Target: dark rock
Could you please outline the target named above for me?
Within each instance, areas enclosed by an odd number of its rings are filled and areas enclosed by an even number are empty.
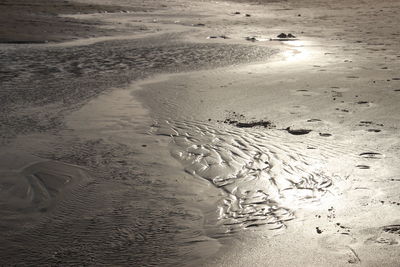
[[[293,135],[304,135],[309,133],[313,130],[307,129],[290,129],[290,127],[287,128],[283,130],[285,130],[289,133]]]
[[[283,33],[280,34],[276,36],[279,38],[287,38],[287,34]]]

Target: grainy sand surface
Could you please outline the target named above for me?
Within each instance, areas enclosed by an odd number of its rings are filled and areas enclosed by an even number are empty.
[[[180,266],[398,266],[400,234],[399,161],[400,86],[399,3],[395,1],[252,1],[215,2],[178,0],[168,1],[82,0],[81,2],[57,1],[51,6],[47,2],[5,1],[0,32],[0,135],[1,139],[0,158],[0,265],[9,266],[55,265]],[[296,39],[275,39],[281,32],[294,34]]]

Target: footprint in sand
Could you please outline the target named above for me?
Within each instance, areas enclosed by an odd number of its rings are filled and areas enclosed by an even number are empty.
[[[380,153],[376,152],[362,152],[364,153],[360,153],[359,156],[360,156],[367,159],[382,159],[383,157],[384,156]]]
[[[340,228],[339,224],[336,228],[342,229],[337,232],[328,234],[320,238],[318,242],[320,243],[321,248],[326,250],[330,252],[334,251],[343,255],[342,261],[344,261],[342,265],[345,265],[345,262],[352,264],[360,263],[361,260],[358,254],[354,249],[349,246],[355,241],[354,237],[347,232],[348,228]],[[342,232],[346,233],[348,234],[342,234]]]
[[[394,225],[389,225],[385,226],[375,229],[378,233],[373,236],[365,241],[365,243],[373,243],[381,245],[395,245],[399,244],[400,238],[400,225],[396,224]]]
[[[385,232],[398,235],[400,238],[400,224],[395,224],[397,225],[392,225],[384,226],[382,230]]]

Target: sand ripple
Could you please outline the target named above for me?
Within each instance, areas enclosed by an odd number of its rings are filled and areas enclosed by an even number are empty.
[[[172,136],[171,149],[171,155],[182,163],[186,172],[210,182],[216,187],[221,189],[224,196],[218,205],[220,221],[227,227],[228,231],[234,231],[244,228],[264,225],[271,229],[279,229],[285,227],[285,222],[295,218],[294,211],[295,207],[306,201],[317,201],[327,193],[334,179],[323,172],[323,163],[319,160],[306,156],[302,145],[288,140],[280,133],[251,129],[241,129],[200,122],[182,121],[175,122],[166,121],[155,125],[156,135]]]
[[[16,154],[9,154],[4,154],[0,157],[2,161],[0,174],[0,205],[1,209],[0,214],[2,218],[0,226],[5,229],[10,229],[14,227],[15,222],[29,218],[29,220],[36,220],[38,213],[44,213],[49,211],[55,206],[57,202],[62,201],[64,193],[71,192],[89,181],[89,176],[83,169],[78,167],[53,161],[47,161],[36,157]]]

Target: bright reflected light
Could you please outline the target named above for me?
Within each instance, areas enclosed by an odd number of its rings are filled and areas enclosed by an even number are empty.
[[[297,62],[307,60],[311,60],[309,59],[313,58],[313,53],[312,48],[310,45],[303,41],[295,40],[296,41],[285,42],[285,46],[286,44],[288,46],[288,50],[284,52],[283,53],[283,57],[284,55],[286,61],[293,62]]]

